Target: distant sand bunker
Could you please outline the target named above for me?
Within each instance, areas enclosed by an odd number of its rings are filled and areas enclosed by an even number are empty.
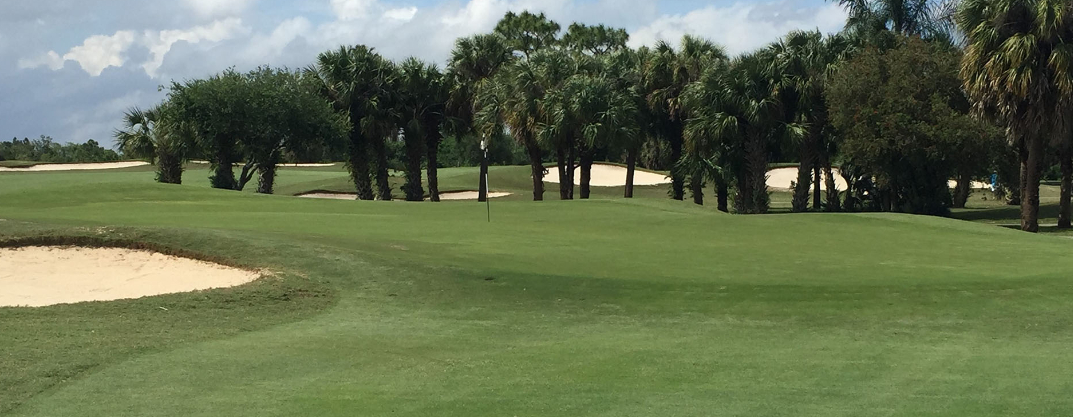
[[[357,195],[353,193],[309,193],[298,195],[298,197],[307,198],[345,200],[357,200]],[[460,192],[452,192],[440,193],[440,198],[445,201],[458,200],[475,200],[479,199],[479,192],[475,191],[464,191]],[[512,195],[511,193],[505,192],[489,192],[489,198],[498,198]]]
[[[136,250],[109,248],[26,247],[0,250],[0,307],[24,306],[35,307],[90,301],[106,301],[236,286],[251,282],[259,277],[258,273],[201,261]]]
[[[597,187],[624,187],[626,183],[627,168],[621,166],[605,164],[593,164],[591,172],[591,176],[590,185]],[[663,174],[656,173],[637,169],[635,172],[634,185],[639,186],[643,186],[667,184],[671,182],[670,178]],[[549,167],[549,172],[544,178],[545,182],[553,183],[557,184],[561,182],[556,167]],[[579,167],[575,169],[574,179],[575,185],[580,185],[581,181],[581,169]]]
[[[0,172],[33,172],[56,171],[96,170],[100,170],[124,168],[136,167],[149,165],[149,162],[139,161],[130,161],[128,162],[88,163],[76,164],[49,164],[47,163],[20,168],[0,167]]]
[[[768,179],[767,184],[770,189],[775,190],[789,190],[791,187],[791,183],[797,181],[798,167],[785,167],[773,169],[768,172]],[[836,186],[838,190],[845,190],[848,188],[846,182],[841,176],[838,168],[832,168]],[[991,184],[977,181],[973,181],[971,185],[972,189],[989,189]],[[826,191],[826,175],[821,178],[820,188]],[[952,179],[947,185],[951,188],[955,188],[958,183]]]

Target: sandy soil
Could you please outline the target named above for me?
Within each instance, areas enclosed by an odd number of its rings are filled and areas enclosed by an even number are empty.
[[[590,186],[599,187],[620,187],[625,186],[626,180],[627,169],[621,166],[604,164],[595,164],[592,166]],[[635,171],[634,186],[640,186],[657,185],[670,183],[671,179],[665,175],[637,169]],[[560,181],[557,168],[553,166],[549,168],[549,172],[544,178],[545,182],[558,184]],[[574,180],[576,185],[580,185],[581,171],[580,166],[575,171],[575,175]]]
[[[129,161],[127,162],[92,163],[76,164],[41,164],[23,168],[18,168],[0,167],[0,172],[32,172],[55,171],[92,170],[117,169],[150,165],[148,162],[140,161]]]
[[[356,194],[350,193],[311,193],[299,195],[297,197],[308,198],[326,199],[349,200],[356,200]],[[440,198],[445,201],[458,200],[477,200],[479,197],[479,192],[473,191],[465,191],[461,192],[448,192],[440,194]],[[498,198],[508,196],[513,194],[506,192],[493,192],[489,193],[489,198]]]
[[[11,249],[0,249],[0,307],[21,306],[35,307],[89,301],[106,301],[235,286],[251,282],[259,277],[258,273],[206,262],[170,256],[152,252],[110,248],[26,247]]]

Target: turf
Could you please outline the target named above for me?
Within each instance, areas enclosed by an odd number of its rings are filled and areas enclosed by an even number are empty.
[[[613,198],[617,189],[600,190],[598,200],[534,203],[519,197],[492,202],[492,223],[485,221],[485,206],[472,202],[421,203],[329,201],[212,190],[204,186],[204,171],[190,170],[184,187],[153,184],[151,171],[0,175],[0,238],[77,235],[100,239],[144,241],[278,271],[279,277],[237,289],[35,309],[1,309],[0,413],[22,416],[223,415],[584,416],[859,416],[1016,416],[1067,415],[1072,412],[1073,318],[1070,240],[957,220],[887,214],[827,214],[732,216],[660,198],[658,186],[640,200]],[[340,169],[284,169],[278,187],[288,193],[330,188],[346,178]],[[528,180],[517,167],[494,168],[491,187],[522,193]],[[470,169],[444,171],[445,189],[468,186]]]

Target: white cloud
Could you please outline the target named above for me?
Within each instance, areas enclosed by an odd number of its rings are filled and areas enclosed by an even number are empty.
[[[843,27],[846,17],[844,9],[836,3],[830,3],[814,8],[793,8],[793,4],[784,2],[771,3],[736,3],[728,7],[710,6],[681,15],[662,16],[651,23],[632,33],[630,46],[652,45],[661,40],[675,44],[686,34],[704,37],[722,44],[730,54],[737,54],[755,49],[773,41],[795,29],[807,30],[818,29],[823,33],[835,32]]]
[[[211,42],[218,42],[249,31],[243,24],[240,18],[229,18],[218,20],[209,25],[199,26],[184,30],[145,31],[143,43],[149,49],[150,59],[141,65],[150,77],[156,77],[157,71],[163,63],[165,56],[176,42],[183,41],[193,44],[204,41]]]
[[[337,18],[344,21],[362,19],[370,15],[370,13],[374,6],[379,6],[378,0],[330,0],[330,4],[333,12]]]
[[[185,3],[199,15],[203,17],[211,17],[234,16],[238,15],[245,11],[255,0],[185,0]]]
[[[385,11],[383,15],[386,18],[403,21],[408,21],[412,20],[418,11],[418,7],[408,7],[402,8],[392,9]]]
[[[21,69],[30,69],[45,66],[52,70],[58,70],[62,68],[65,60],[54,51],[50,51],[43,54],[36,58],[22,59],[18,60],[18,67]]]
[[[98,76],[106,68],[114,66],[119,68],[126,62],[126,52],[135,41],[135,34],[131,31],[119,31],[110,36],[103,35],[92,36],[86,39],[82,45],[73,48],[63,56],[63,59],[78,62],[82,69],[91,75]]]

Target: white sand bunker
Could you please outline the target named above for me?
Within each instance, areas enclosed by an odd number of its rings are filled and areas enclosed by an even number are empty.
[[[299,168],[300,167],[331,167],[336,165],[336,163],[286,163],[282,164],[277,164],[277,167]],[[210,161],[200,160],[192,160],[191,163],[195,164],[206,165],[210,164]],[[235,163],[235,166],[241,166],[241,163]]]
[[[479,192],[475,191],[463,191],[461,192],[454,192],[440,193],[440,200],[475,200],[479,199]],[[490,192],[488,196],[490,198],[499,198],[512,195],[510,192]]]
[[[798,167],[785,167],[773,169],[768,172],[768,179],[767,184],[770,189],[778,191],[785,191],[790,190],[792,182],[797,182]],[[846,182],[841,176],[838,168],[832,168],[832,172],[835,177],[835,183],[838,190],[845,190],[848,188]],[[973,180],[971,184],[971,188],[976,189],[990,189],[990,184]],[[826,190],[826,174],[821,177],[820,189]],[[955,188],[957,184],[956,180],[952,180],[947,184],[951,188]]]
[[[299,195],[296,197],[307,198],[344,200],[356,200],[358,196],[354,193],[308,193]],[[463,191],[459,192],[450,192],[440,193],[440,199],[445,201],[462,200],[475,200],[479,199],[479,192],[475,191]],[[498,198],[512,195],[512,193],[506,192],[489,192],[489,198]]]
[[[258,273],[201,261],[165,255],[156,252],[110,248],[25,247],[12,249],[0,248],[0,307],[24,306],[35,307],[90,301],[106,301],[236,286],[251,282],[259,277]]]
[[[626,183],[627,168],[621,166],[606,164],[593,164],[591,171],[591,176],[590,185],[597,187],[624,187]],[[671,179],[666,175],[638,169],[635,171],[634,186],[645,186],[667,184],[671,183]],[[548,174],[544,176],[544,181],[557,184],[560,183],[560,179],[557,168],[553,166],[548,168]],[[575,169],[574,179],[575,185],[580,185],[581,177],[581,167]]]
[[[767,186],[773,190],[783,191],[791,189],[791,183],[797,181],[798,177],[798,167],[785,167],[773,169],[768,171],[768,175]],[[844,190],[848,189],[846,181],[840,175],[838,168],[832,168],[832,171],[837,189]],[[826,191],[826,175],[821,176],[820,188]]]
[[[47,163],[18,168],[4,167],[0,167],[0,172],[33,172],[56,171],[98,170],[115,169],[136,167],[149,165],[149,163],[142,161],[129,161],[127,162],[91,163],[69,164],[51,164]]]

